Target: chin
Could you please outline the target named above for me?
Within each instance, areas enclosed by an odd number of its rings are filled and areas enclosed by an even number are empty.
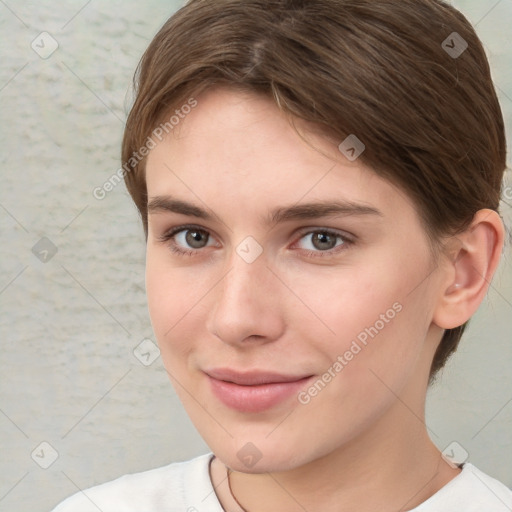
[[[290,457],[289,454],[281,456],[278,454],[272,454],[271,458],[264,456],[253,465],[247,464],[239,459],[237,453],[230,452],[229,454],[221,453],[216,455],[226,466],[235,471],[250,474],[255,474],[278,473],[292,470],[303,464],[303,462]]]
[[[294,446],[300,446],[301,442],[294,445],[276,437],[275,442],[269,442],[269,440],[262,437],[260,441],[256,440],[253,442],[234,438],[229,445],[218,446],[215,442],[211,444],[211,449],[218,459],[228,467],[234,471],[251,474],[274,473],[288,471],[292,470],[307,463],[316,458],[313,454],[309,455],[303,451],[295,449]]]

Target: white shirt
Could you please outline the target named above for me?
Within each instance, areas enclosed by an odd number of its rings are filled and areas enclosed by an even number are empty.
[[[209,464],[214,454],[209,453],[187,461],[133,474],[128,474],[112,481],[76,493],[59,504],[52,512],[225,512],[219,502],[213,488],[209,473]],[[479,470],[467,461],[458,475],[431,497],[409,512],[512,512],[512,491],[502,483]]]

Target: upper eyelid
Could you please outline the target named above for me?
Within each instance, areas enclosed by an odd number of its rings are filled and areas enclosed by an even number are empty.
[[[330,233],[335,235],[352,239],[357,237],[356,236],[343,230],[337,228],[325,227],[319,227],[313,228],[309,227],[307,228],[299,228],[298,233],[302,236],[317,232],[325,232]]]
[[[306,227],[300,228],[296,230],[299,234],[303,235],[316,232],[327,232],[340,235],[341,236],[349,236],[354,237],[356,236],[338,228],[329,227],[325,226],[318,226],[316,227]],[[176,234],[182,231],[196,229],[199,231],[203,231],[212,234],[210,229],[197,225],[182,225],[180,226],[176,226],[167,230],[161,235],[162,237],[166,236],[170,234]]]
[[[192,230],[204,231],[210,235],[212,234],[210,230],[206,228],[196,225],[183,225],[179,226],[176,226],[165,231],[158,237],[162,239],[166,237],[173,236],[183,231]]]

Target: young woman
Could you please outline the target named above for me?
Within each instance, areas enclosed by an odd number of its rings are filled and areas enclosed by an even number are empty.
[[[123,176],[140,212],[147,240],[147,290],[151,320],[167,372],[192,421],[212,450],[204,456],[115,480],[74,495],[56,508],[55,512],[245,511],[252,512],[512,511],[512,491],[470,463],[456,464],[442,454],[429,437],[424,412],[427,388],[457,346],[465,326],[482,301],[499,261],[505,233],[498,211],[506,154],[503,121],[482,46],[469,22],[452,7],[438,0],[192,0],[168,20],[149,46],[138,69],[135,102],[128,119],[123,145]]]

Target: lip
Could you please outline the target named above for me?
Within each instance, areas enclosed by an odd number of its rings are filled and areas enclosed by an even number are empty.
[[[212,392],[224,405],[241,412],[262,412],[275,406],[299,392],[313,376],[309,375],[288,375],[272,372],[254,370],[245,372],[241,372],[225,368],[221,368],[204,371],[210,383]]]

